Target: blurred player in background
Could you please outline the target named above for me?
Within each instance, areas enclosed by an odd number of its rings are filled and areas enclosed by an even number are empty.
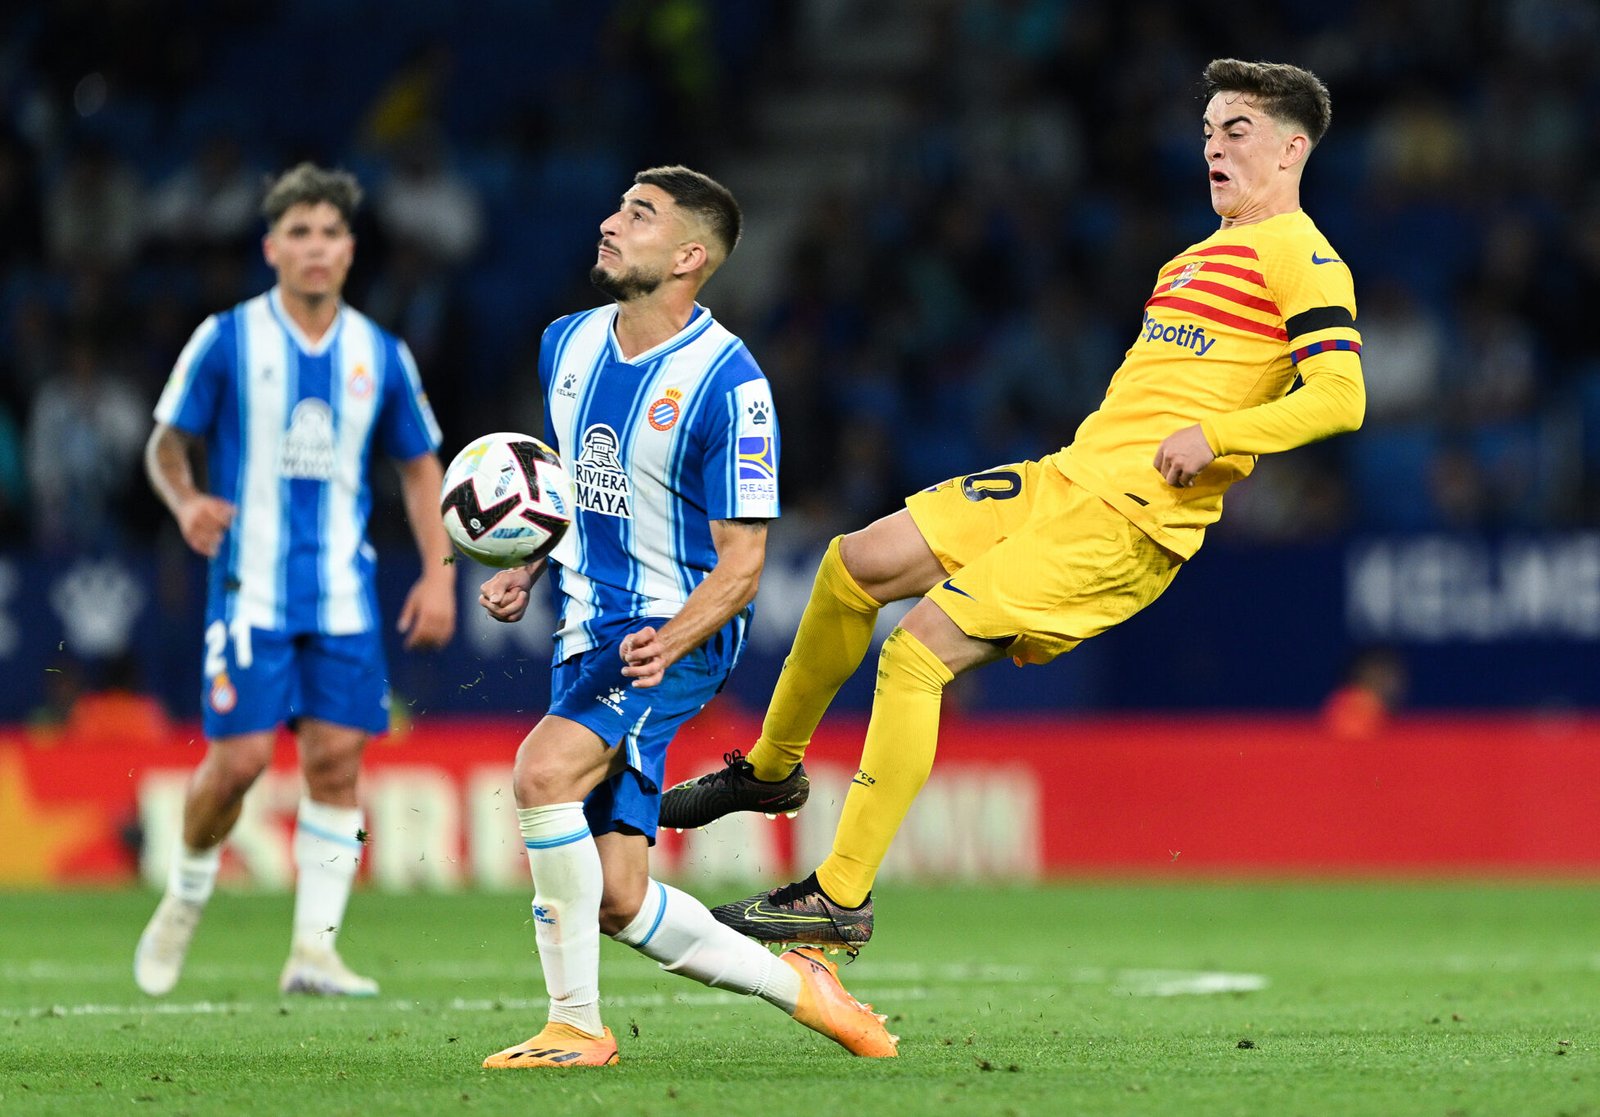
[[[872,934],[871,886],[895,834],[932,767],[943,690],[958,674],[1002,658],[1043,664],[1134,614],[1161,595],[1221,512],[1224,492],[1252,471],[1258,455],[1286,450],[1360,426],[1365,402],[1351,273],[1299,205],[1301,172],[1332,118],[1328,91],[1313,74],[1292,66],[1223,59],[1205,69],[1204,156],[1219,231],[1162,266],[1139,330],[1100,407],[1083,421],[1070,445],[1044,459],[962,476],[910,497],[904,510],[830,543],[756,743],[747,758],[729,753],[726,768],[674,788],[664,797],[661,825],[694,828],[736,810],[793,811],[809,794],[801,757],[826,707],[865,655],[882,604],[921,597],[883,644],[867,737],[828,858],[806,880],[714,909],[717,920],[763,941],[816,943],[855,949]],[[1217,654],[1218,633],[1196,633],[1194,644],[1174,647],[1171,662],[1152,666],[1150,687],[1192,658]]]
[[[375,582],[376,557],[365,535],[372,497],[367,474],[375,447],[398,460],[406,510],[423,568],[398,617],[406,648],[439,648],[449,641],[455,625],[454,574],[437,506],[443,473],[436,456],[440,436],[409,350],[340,298],[355,252],[351,224],[361,191],[353,176],[305,163],[273,182],[261,207],[269,225],[262,248],[278,282],[270,291],[204,321],[183,350],[157,405],[145,459],[151,484],[172,512],[189,547],[210,559],[201,709],[208,750],[192,779],[185,804],[182,839],[164,896],[137,946],[134,977],[143,991],[156,996],[172,990],[216,878],[221,844],[237,821],[245,794],[269,763],[280,724],[294,727],[305,786],[293,845],[298,874],[291,951],[279,985],[284,992],[372,996],[378,985],[350,971],[334,949],[365,839],[356,783],[368,736],[388,728],[387,678]],[[190,457],[204,448],[206,489],[198,485]]]
[[[536,1036],[484,1060],[492,1068],[599,1066],[617,1062],[618,1046],[599,1009],[599,937],[602,931],[673,971],[705,984],[763,998],[858,1055],[892,1056],[896,1049],[880,1018],[848,996],[828,962],[813,948],[778,956],[716,922],[698,899],[649,878],[648,850],[655,838],[666,749],[679,727],[721,689],[743,646],[765,557],[767,522],[778,515],[778,428],[767,381],[745,346],[696,302],[697,292],[733,251],[743,221],[733,195],[717,182],[681,166],[640,171],[617,211],[603,222],[591,281],[613,304],[557,320],[543,335],[539,363],[548,434],[576,482],[578,510],[573,526],[551,557],[561,601],[549,711],[523,740],[515,761],[514,790],[535,889],[532,913],[549,1003],[548,1023]],[[521,619],[542,564],[496,574],[483,585],[480,603],[501,622]]]

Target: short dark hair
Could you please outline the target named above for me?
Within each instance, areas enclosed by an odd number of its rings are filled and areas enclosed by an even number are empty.
[[[1277,120],[1293,123],[1303,129],[1314,147],[1326,132],[1331,121],[1331,100],[1327,87],[1314,73],[1291,64],[1263,62],[1250,62],[1228,58],[1212,60],[1204,69],[1204,98],[1207,102],[1220,91],[1243,93],[1257,98],[1263,111]]]
[[[355,212],[362,199],[363,192],[355,176],[345,170],[323,168],[309,161],[298,164],[269,184],[260,210],[270,226],[274,225],[292,206],[327,202],[339,210],[347,225],[353,225]]]
[[[724,259],[732,253],[740,238],[742,229],[742,212],[732,192],[711,177],[681,165],[652,167],[638,172],[634,179],[635,184],[656,186],[666,192],[678,206],[694,214],[706,223],[710,231],[720,242]]]

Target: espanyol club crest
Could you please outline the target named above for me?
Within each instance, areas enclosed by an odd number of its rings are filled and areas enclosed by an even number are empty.
[[[237,692],[225,672],[220,672],[213,678],[209,695],[209,702],[213,710],[218,714],[225,715],[233,711],[237,702]]]
[[[680,418],[682,393],[678,388],[668,388],[662,397],[650,405],[647,415],[650,426],[657,431],[665,431],[671,429]]]
[[[1171,284],[1171,289],[1181,288],[1191,282],[1204,264],[1200,261],[1196,261],[1187,265],[1173,280]]]
[[[348,389],[352,397],[359,399],[366,399],[371,395],[374,389],[374,383],[373,378],[365,366],[358,363],[350,374]]]

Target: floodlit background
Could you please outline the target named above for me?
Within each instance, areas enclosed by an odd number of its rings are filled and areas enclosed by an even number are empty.
[[[684,773],[750,741],[827,539],[895,509],[905,493],[955,474],[1053,451],[1096,404],[1137,327],[1158,265],[1214,229],[1201,163],[1199,72],[1217,55],[1292,61],[1315,70],[1333,91],[1334,126],[1309,163],[1303,203],[1355,274],[1370,408],[1362,432],[1263,461],[1171,592],[1144,614],[1048,668],[990,667],[953,688],[940,774],[994,844],[937,859],[928,872],[1038,874],[1090,866],[1147,869],[1218,839],[1213,866],[1596,866],[1590,712],[1600,694],[1600,367],[1592,338],[1600,276],[1600,8],[1557,0],[1231,3],[1224,18],[1201,4],[1072,0],[500,0],[471,4],[344,0],[54,0],[6,9],[0,72],[0,752],[21,849],[0,880],[123,879],[163,863],[162,826],[196,750],[202,573],[145,483],[139,459],[158,389],[195,324],[267,285],[256,208],[264,177],[306,157],[355,170],[368,190],[349,300],[409,341],[445,432],[444,456],[487,430],[541,425],[534,352],[548,321],[599,301],[585,279],[598,226],[640,167],[682,161],[724,180],[745,205],[746,240],[703,299],[750,347],[774,384],[784,438],[783,501],[751,648],[715,712],[679,749]],[[508,629],[476,615],[477,570],[462,568],[460,635],[438,656],[392,652],[396,732],[374,750],[373,796],[409,772],[397,813],[427,811],[456,854],[546,693],[549,613]],[[391,619],[416,563],[388,472],[375,521]],[[819,754],[848,774],[870,690],[867,670],[846,688]],[[1074,837],[1082,763],[1098,771],[1096,855]],[[265,844],[246,870],[271,883],[283,812],[262,792]],[[505,882],[516,858],[419,883]],[[1352,853],[1347,810],[1380,820]],[[1118,793],[1173,808],[1129,815]],[[1249,819],[1305,840],[1264,843]]]
[[[1600,994],[1600,486],[1600,6],[1585,0],[343,0],[27,0],[0,6],[0,1026],[0,1112],[88,1115],[148,1102],[163,1112],[350,1115],[526,1112],[704,1114],[797,1097],[822,1113],[1121,1115],[1594,1113]],[[1331,86],[1334,125],[1309,165],[1303,202],[1355,275],[1370,409],[1361,432],[1263,461],[1168,596],[1049,668],[988,667],[950,688],[936,765],[879,878],[876,937],[843,976],[905,1038],[892,1064],[853,1060],[763,1006],[688,984],[608,942],[603,1003],[623,1065],[558,1081],[478,1070],[482,1056],[533,1032],[546,1008],[528,917],[529,880],[507,779],[514,748],[547,699],[549,610],[507,627],[476,616],[477,570],[462,568],[460,635],[437,656],[391,651],[394,729],[370,747],[362,789],[370,841],[339,949],[384,989],[373,1001],[279,997],[299,779],[289,741],[249,797],[179,989],[158,1001],[136,991],[128,964],[167,867],[198,736],[202,571],[147,488],[138,459],[160,384],[196,323],[267,285],[256,209],[264,177],[305,157],[354,169],[368,189],[349,299],[411,343],[452,453],[479,433],[540,424],[534,348],[549,320],[599,301],[585,280],[599,225],[640,167],[682,161],[724,180],[745,204],[747,238],[703,299],[751,348],[774,384],[784,438],[783,497],[751,643],[728,689],[675,743],[668,778],[686,778],[750,743],[825,543],[943,477],[1054,451],[1095,404],[1136,330],[1158,266],[1214,229],[1202,167],[1198,76],[1217,55],[1295,61]],[[847,686],[807,755],[814,795],[794,821],[742,816],[659,843],[653,869],[713,904],[797,878],[824,854],[863,736],[871,664]],[[382,592],[391,621],[417,566],[384,468]]]

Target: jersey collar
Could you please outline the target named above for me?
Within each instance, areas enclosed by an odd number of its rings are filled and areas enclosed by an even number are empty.
[[[282,302],[281,289],[275,285],[268,293],[268,304],[274,316],[295,341],[298,347],[309,356],[319,356],[326,352],[338,338],[346,315],[343,300],[339,302],[335,318],[328,329],[318,341],[312,342],[288,313]]]
[[[654,347],[635,356],[630,360],[625,360],[621,354],[615,335],[615,324],[618,308],[614,303],[610,308],[606,328],[608,346],[613,360],[621,364],[642,365],[660,358],[686,345],[702,334],[710,325],[713,319],[709,312],[696,301],[687,324],[676,334]]]

